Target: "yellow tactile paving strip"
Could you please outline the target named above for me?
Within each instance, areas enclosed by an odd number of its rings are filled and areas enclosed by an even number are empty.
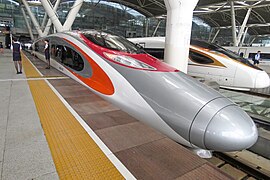
[[[39,80],[35,81],[28,81],[29,86],[35,103],[45,135],[49,145],[56,168],[60,179],[124,179],[120,173],[90,137],[74,117],[47,84],[44,80]],[[34,76],[36,72],[34,72],[27,62],[28,61],[25,57],[24,62],[24,70],[27,76]]]
[[[29,61],[23,53],[21,53],[22,57],[22,59],[23,69],[26,76],[28,78],[36,77],[37,78],[42,77],[36,70]]]

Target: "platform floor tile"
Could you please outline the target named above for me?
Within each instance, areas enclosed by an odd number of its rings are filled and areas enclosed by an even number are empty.
[[[127,124],[135,122],[139,122],[137,120],[126,113],[120,110],[114,110],[116,111],[111,111],[103,113],[97,113],[83,116],[83,118],[88,125],[94,130],[104,129],[107,128],[115,126]]]
[[[188,174],[187,177],[194,173],[192,171],[208,163],[206,163],[199,158],[191,154],[188,150],[183,147],[173,143],[170,143],[173,141],[167,138],[162,139],[146,144],[115,153],[118,158],[130,169],[133,169],[133,174],[139,179],[175,179]],[[223,178],[219,179],[231,179],[223,175],[219,175]],[[213,167],[213,173],[219,173]],[[204,176],[208,173],[203,172]],[[199,173],[195,173],[194,177]],[[196,179],[200,179],[198,175]],[[202,172],[202,169],[197,171]],[[159,155],[163,154],[163,156]],[[208,170],[211,171],[211,169]]]

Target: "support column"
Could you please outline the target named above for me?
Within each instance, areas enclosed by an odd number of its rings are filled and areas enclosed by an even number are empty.
[[[24,10],[22,6],[21,5],[21,10],[26,23],[27,28],[31,39],[33,41],[34,40],[34,36],[33,35],[32,30],[27,19],[27,17]]]
[[[77,14],[79,11],[84,1],[85,0],[76,0],[73,5],[67,17],[63,27],[63,30],[70,30],[75,19]]]
[[[166,62],[176,68],[181,70],[182,72],[187,73],[188,57],[189,53],[190,39],[191,34],[192,22],[193,11],[198,1],[199,0],[164,0],[166,6],[167,12],[166,38],[165,45],[165,56],[164,58]]]
[[[58,32],[62,32],[63,31],[63,27],[61,23],[55,13],[47,0],[40,0],[46,12],[54,25]]]
[[[212,34],[213,34],[214,30],[214,28],[211,28],[208,39],[208,42],[210,42]]]
[[[43,19],[41,27],[43,31],[45,28],[45,24],[47,20],[47,13],[45,13]]]
[[[30,17],[35,27],[35,28],[37,31],[40,37],[42,37],[43,34],[38,22],[35,17],[31,11],[27,1],[26,0],[22,0],[23,3],[28,13],[28,14]]]
[[[253,37],[251,41],[249,43],[250,47],[252,44],[256,39],[256,37]]]
[[[147,17],[145,20],[145,37],[148,37],[149,27],[149,19]]]
[[[215,43],[214,42],[220,31],[220,29],[218,29],[213,38],[211,42],[211,43]]]
[[[238,47],[241,40],[242,34],[243,36],[244,30],[245,28],[250,15],[252,8],[249,8],[247,12],[244,20],[241,27],[240,31],[238,35],[237,41],[237,45]]]
[[[242,38],[242,40],[240,46],[242,46],[246,37],[247,31],[248,31],[248,27],[246,27],[244,34]]]
[[[43,33],[44,36],[47,36],[49,32],[50,28],[52,24],[52,23],[51,19],[49,19]],[[56,14],[56,12],[60,3],[60,0],[57,0],[54,5],[53,10]]]
[[[160,20],[159,18],[158,23],[152,35],[153,38],[155,36],[158,29],[162,20]]]
[[[230,1],[231,7],[231,17],[232,31],[233,45],[233,46],[237,46],[236,30],[235,16],[234,3],[233,1],[232,1]]]

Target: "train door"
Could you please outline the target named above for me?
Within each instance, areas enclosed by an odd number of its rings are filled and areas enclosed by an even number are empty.
[[[238,53],[241,57],[248,58],[247,49],[248,48],[239,48]]]

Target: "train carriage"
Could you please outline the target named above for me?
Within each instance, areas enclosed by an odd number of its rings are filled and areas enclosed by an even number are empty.
[[[232,89],[243,90],[249,90],[253,88],[265,88],[269,86],[270,82],[268,74],[264,71],[258,67],[251,64],[249,60],[243,57],[241,57],[233,52],[215,44],[209,43],[204,41],[196,40],[191,40],[191,44],[189,53],[188,68],[188,74],[192,76],[196,76],[205,78],[206,80],[213,81],[217,82],[221,87]],[[130,38],[129,40],[135,43],[142,45],[147,52],[160,59],[164,59],[165,37],[147,37],[145,38]]]

